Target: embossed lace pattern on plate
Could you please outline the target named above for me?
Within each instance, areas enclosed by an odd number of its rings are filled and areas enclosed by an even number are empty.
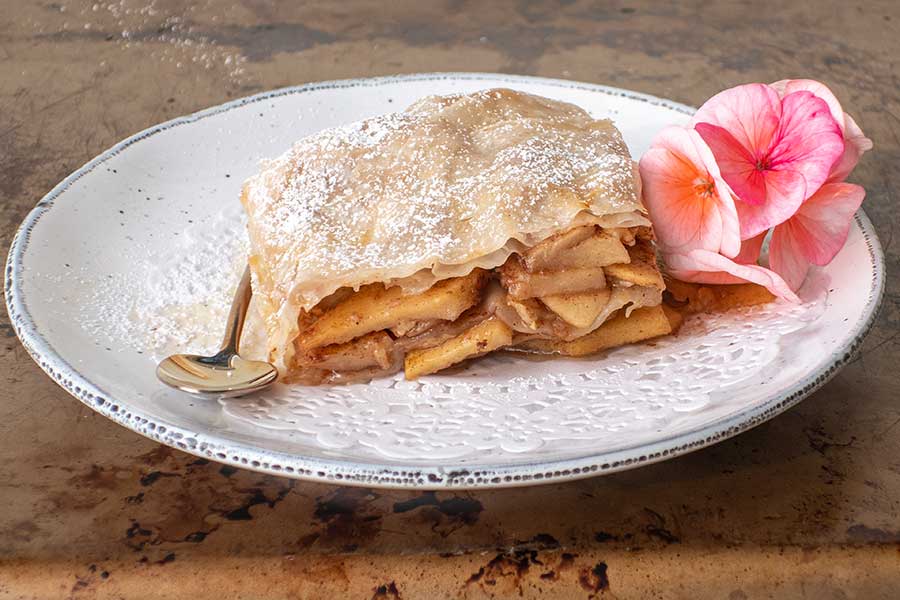
[[[712,408],[726,410],[741,382],[758,375],[779,360],[779,346],[784,336],[808,326],[822,312],[825,286],[818,282],[802,306],[778,304],[689,319],[679,334],[585,359],[552,358],[536,360],[510,353],[486,357],[451,375],[427,376],[416,382],[405,381],[402,374],[364,384],[325,387],[281,386],[257,396],[220,401],[227,416],[261,427],[310,435],[325,448],[390,459],[447,459],[478,455],[480,459],[518,453],[585,450],[628,440],[638,441],[677,424],[683,416]]]

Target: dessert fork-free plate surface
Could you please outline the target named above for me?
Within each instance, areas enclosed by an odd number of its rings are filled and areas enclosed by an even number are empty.
[[[286,476],[368,486],[423,488],[512,486],[556,481],[616,471],[675,456],[725,439],[780,413],[822,385],[850,358],[872,324],[884,287],[883,255],[869,220],[859,211],[846,245],[830,266],[816,271],[801,291],[803,306],[777,304],[689,321],[679,335],[585,359],[536,360],[510,353],[489,357],[448,373],[406,383],[401,376],[341,387],[276,386],[253,397],[201,402],[161,385],[154,376],[157,358],[173,351],[205,353],[216,347],[232,292],[244,266],[245,241],[238,197],[242,180],[257,169],[259,160],[280,154],[298,138],[320,129],[403,108],[423,95],[467,92],[490,87],[510,87],[568,101],[616,122],[636,159],[646,150],[654,134],[665,125],[688,121],[692,108],[626,90],[567,81],[502,75],[449,73],[317,83],[260,94],[158,125],[127,139],[88,163],[54,188],[27,217],[12,244],[6,271],[6,301],[17,335],[41,367],[73,396],[115,421],[155,440],[213,460]]]

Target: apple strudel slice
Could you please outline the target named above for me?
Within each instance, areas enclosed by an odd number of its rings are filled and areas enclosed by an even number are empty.
[[[470,358],[503,349],[578,355],[670,332],[660,304],[664,284],[657,267],[650,224],[640,200],[639,177],[620,134],[609,120],[596,120],[574,105],[506,89],[498,89],[421,99],[405,111],[326,130],[303,139],[245,183],[241,198],[248,216],[254,293],[266,328],[269,355],[286,380],[311,383],[359,380],[404,369],[409,379],[432,373]]]

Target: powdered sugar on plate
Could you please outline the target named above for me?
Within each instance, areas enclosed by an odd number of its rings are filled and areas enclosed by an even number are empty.
[[[133,259],[134,276],[112,276],[93,284],[94,303],[83,307],[82,326],[96,338],[124,341],[137,350],[159,360],[175,352],[211,354],[218,350],[235,288],[246,263],[248,248],[243,211],[238,204],[234,205],[184,229],[173,243],[149,248],[135,247]],[[263,356],[265,347],[262,327],[256,318],[255,306],[251,305],[241,345],[243,354],[254,358]],[[101,314],[95,309],[98,305],[105,306]]]

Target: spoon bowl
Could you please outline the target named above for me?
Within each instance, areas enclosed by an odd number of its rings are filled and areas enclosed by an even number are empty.
[[[191,354],[175,354],[164,359],[157,367],[157,377],[165,384],[197,397],[208,398],[236,397],[257,391],[273,383],[277,378],[277,368],[266,362],[243,359],[238,355],[239,343],[252,293],[249,265],[245,270],[234,297],[221,350],[216,354],[209,357]]]
[[[222,352],[211,358],[189,354],[176,354],[165,359],[157,366],[157,377],[168,385],[190,394],[202,397],[233,397],[251,393],[265,387],[274,382],[277,377],[277,370],[269,363],[244,359],[236,354],[222,356]]]

